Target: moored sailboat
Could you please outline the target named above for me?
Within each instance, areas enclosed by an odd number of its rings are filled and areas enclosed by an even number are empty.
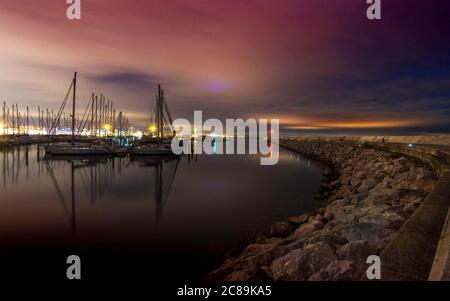
[[[52,144],[45,146],[45,150],[47,154],[56,155],[107,155],[112,154],[108,147],[99,144],[95,144],[79,142],[72,143],[70,142],[63,142],[61,143]]]
[[[171,141],[174,136],[174,132],[172,126],[172,118],[164,95],[164,91],[162,90],[160,85],[158,85],[158,92],[156,100],[155,112],[156,122],[155,128],[156,136],[145,137],[140,141],[136,142],[130,151],[130,155],[141,156],[177,156],[172,152],[171,145]]]
[[[111,149],[106,145],[100,143],[92,142],[79,142],[75,141],[75,122],[76,100],[76,94],[77,72],[75,72],[74,77],[70,86],[67,94],[59,111],[57,118],[54,120],[51,132],[50,134],[52,135],[59,121],[59,119],[64,108],[71,90],[72,90],[72,113],[71,136],[71,142],[63,142],[50,144],[45,146],[45,150],[46,154],[57,155],[62,155],[66,156],[71,155],[107,155],[111,154]]]

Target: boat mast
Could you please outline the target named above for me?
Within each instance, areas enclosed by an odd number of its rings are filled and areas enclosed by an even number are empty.
[[[26,134],[29,135],[29,108],[27,105],[26,114]]]
[[[74,73],[73,88],[73,99],[72,116],[72,141],[71,139],[72,144],[74,143],[75,133],[75,108],[76,90],[76,84],[77,72]]]
[[[4,100],[3,105],[3,134],[6,135],[8,130],[8,125],[6,111],[6,103]]]
[[[163,90],[161,89],[160,97],[159,101],[160,119],[161,128],[161,132],[160,136],[162,140],[164,132],[164,127],[163,110],[163,106],[162,102],[163,96]]]
[[[158,133],[158,138],[161,138],[162,136],[162,126],[161,109],[161,103],[160,105],[161,97],[161,87],[159,83],[158,85],[158,95],[156,108]]]

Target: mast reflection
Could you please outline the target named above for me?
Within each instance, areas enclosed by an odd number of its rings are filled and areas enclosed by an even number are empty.
[[[120,177],[125,170],[132,165],[139,168],[152,169],[150,177],[153,182],[151,196],[155,203],[156,223],[160,221],[165,206],[167,202],[180,161],[179,157],[161,157],[157,156],[145,157],[128,157],[70,156],[65,157],[44,155],[44,153],[39,145],[31,145],[27,146],[0,146],[0,166],[1,184],[2,189],[6,189],[21,185],[25,187],[33,184],[37,179],[44,178],[51,184],[62,207],[73,234],[77,232],[77,202],[86,200],[92,205],[104,198],[107,192],[111,189],[115,179]]]

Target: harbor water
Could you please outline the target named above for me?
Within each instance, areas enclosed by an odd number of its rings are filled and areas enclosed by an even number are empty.
[[[266,232],[273,222],[314,210],[322,205],[314,197],[326,168],[293,152],[281,150],[279,163],[274,166],[261,166],[259,155],[201,155],[190,157],[126,157],[122,158],[88,157],[46,157],[41,146],[36,145],[0,147],[0,252],[11,254],[10,261],[2,263],[13,268],[18,273],[28,266],[18,257],[20,253],[36,261],[55,261],[54,269],[64,268],[64,256],[79,254],[90,263],[91,277],[111,267],[111,258],[117,261],[113,266],[131,273],[140,268],[150,270],[157,275],[190,279],[198,279],[218,262],[241,241],[250,241],[256,233]]]

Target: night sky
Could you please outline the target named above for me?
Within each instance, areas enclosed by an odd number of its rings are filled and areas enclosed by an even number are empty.
[[[82,0],[82,21],[69,21],[66,17],[66,0],[0,0],[0,100],[34,108],[38,105],[57,109],[61,103],[75,70],[79,72],[79,110],[83,110],[91,92],[103,92],[131,117],[136,124],[145,125],[149,118],[157,82],[165,88],[173,116],[192,119],[194,110],[203,110],[205,117],[228,118],[280,118],[284,130],[303,130],[308,133],[358,131],[415,133],[420,132],[450,132],[450,0],[382,0],[382,21],[369,21],[366,17],[367,0],[105,0]]]

